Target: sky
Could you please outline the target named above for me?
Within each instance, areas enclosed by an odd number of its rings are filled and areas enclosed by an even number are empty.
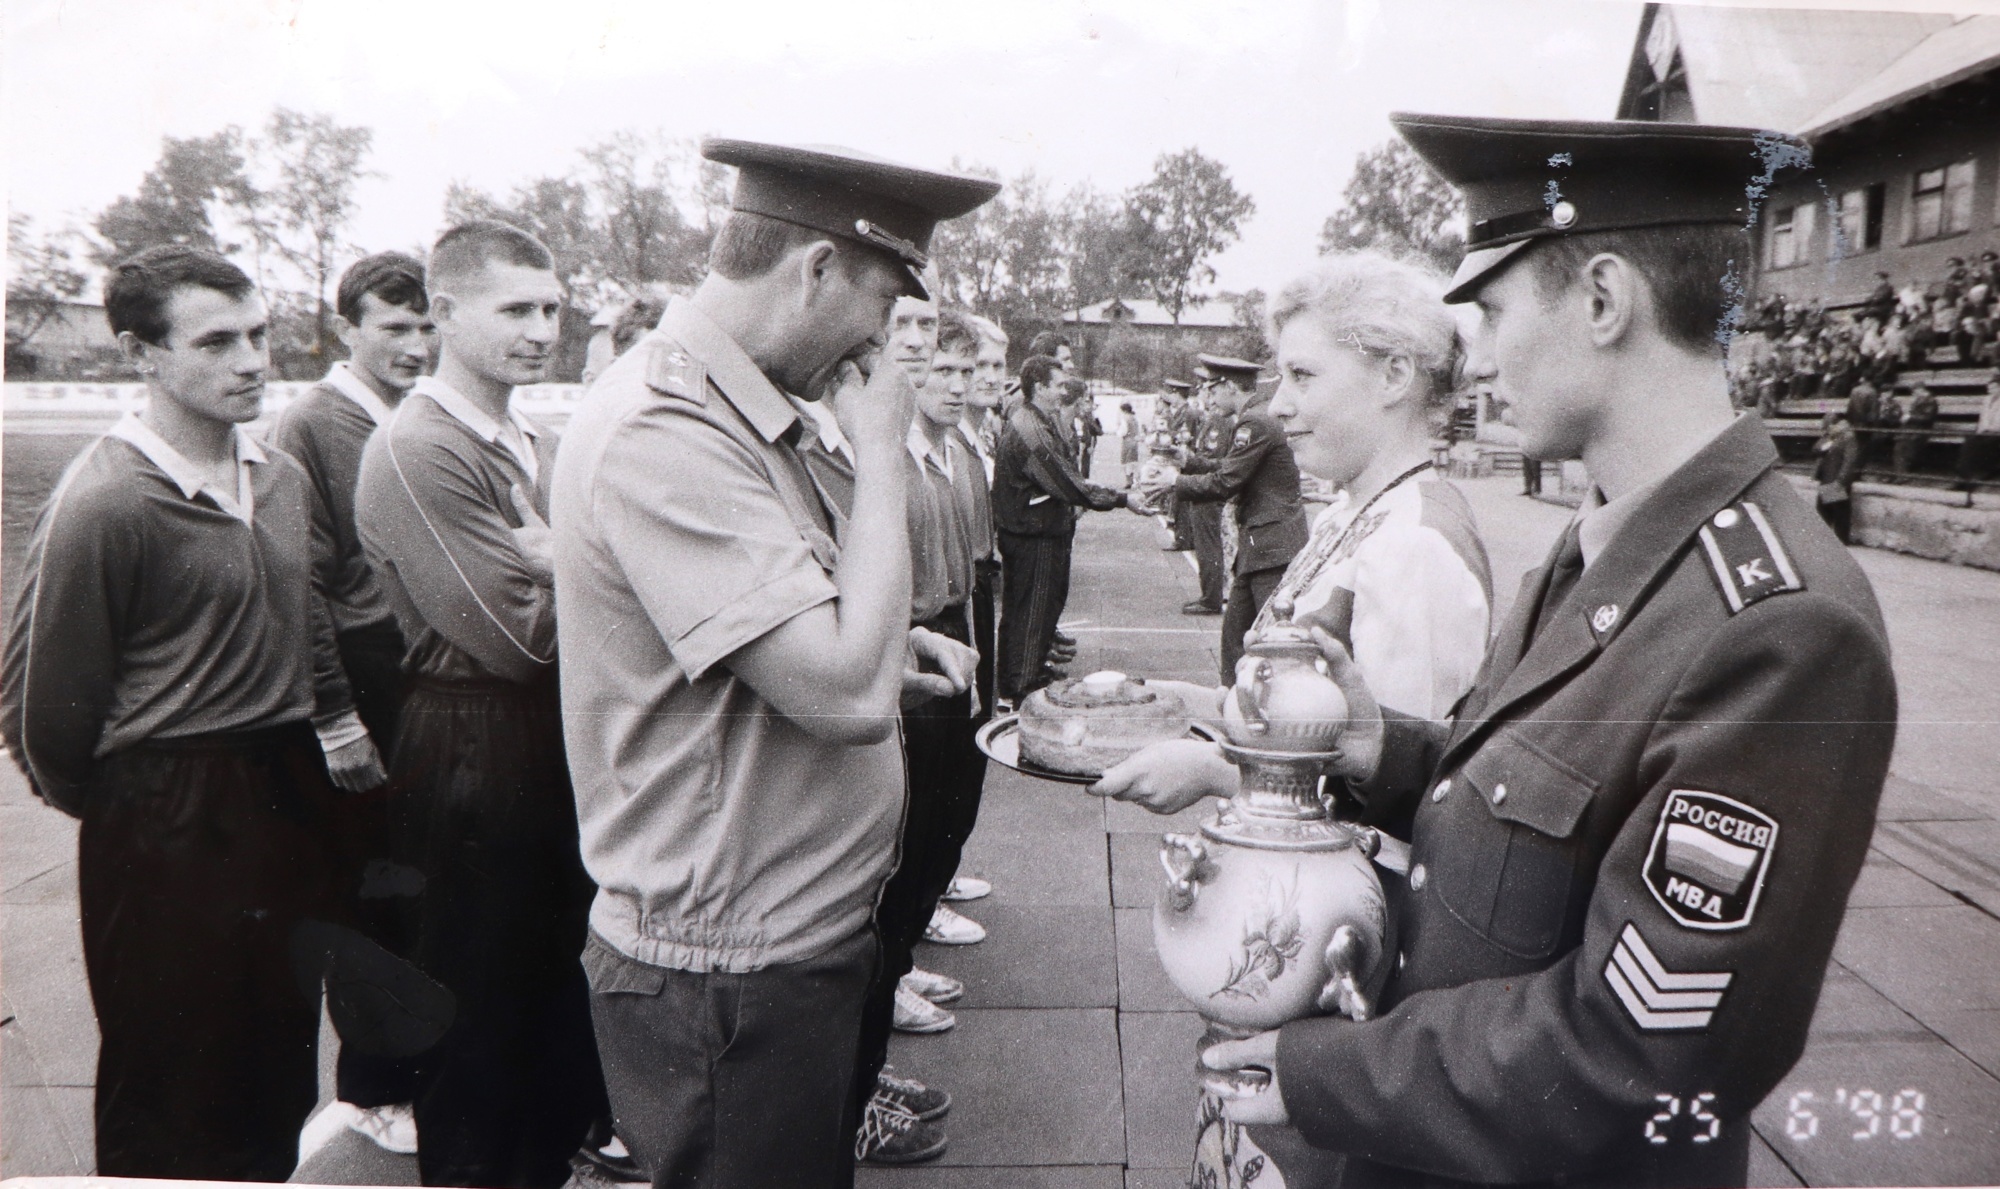
[[[1389,138],[1388,112],[1406,110],[1509,116],[1610,118],[1643,5],[1622,0],[817,0],[542,0],[7,0],[0,70],[7,200],[44,228],[79,222],[138,184],[166,135],[203,136],[229,124],[257,127],[280,104],[374,129],[373,177],[361,184],[350,238],[361,250],[419,247],[441,230],[444,189],[456,179],[502,195],[523,179],[570,170],[580,149],[624,128],[846,145],[922,166],[977,162],[1012,176],[1030,167],[1059,187],[1085,180],[1112,194],[1145,180],[1157,155],[1192,146],[1223,162],[1258,206],[1239,243],[1217,261],[1220,289],[1275,288],[1307,262],[1360,152]]]

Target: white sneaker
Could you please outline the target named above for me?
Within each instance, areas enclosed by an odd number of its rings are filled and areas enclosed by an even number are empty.
[[[965,988],[961,981],[946,975],[918,968],[914,968],[901,977],[901,986],[911,990],[934,1004],[943,1005],[957,1001],[963,995]]]
[[[924,940],[935,943],[953,945],[970,945],[983,941],[987,935],[986,929],[981,925],[940,902],[924,934]]]
[[[409,1155],[418,1153],[418,1135],[412,1106],[408,1103],[368,1108],[352,1107],[347,1122],[350,1129],[368,1138],[384,1150],[392,1153]]]
[[[953,1028],[956,1022],[955,1016],[899,983],[894,1000],[893,1026],[897,1031],[920,1034],[938,1033]]]
[[[945,901],[962,902],[980,899],[989,895],[993,888],[989,881],[974,876],[954,876],[943,897]]]

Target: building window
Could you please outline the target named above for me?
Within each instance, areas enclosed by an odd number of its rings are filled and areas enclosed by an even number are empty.
[[[1881,243],[1886,191],[1885,183],[1876,184],[1846,191],[1840,196],[1837,209],[1837,225],[1839,252],[1844,257],[1878,249]]]
[[[1916,172],[1913,179],[1911,239],[1925,240],[1970,230],[1972,221],[1975,173],[1973,160],[1966,160],[1933,169]]]
[[[1768,267],[1775,269],[1804,263],[1808,258],[1813,231],[1815,206],[1811,203],[1804,203],[1778,210],[1773,214],[1769,226],[1767,254]]]

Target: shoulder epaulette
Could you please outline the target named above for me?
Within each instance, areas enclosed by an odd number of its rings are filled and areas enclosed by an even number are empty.
[[[1727,505],[1703,523],[1697,533],[1720,589],[1732,615],[1771,595],[1804,589],[1804,583],[1760,506],[1748,500]]]
[[[661,339],[650,343],[646,374],[646,385],[656,392],[703,406],[707,404],[707,378],[705,366],[674,343]]]

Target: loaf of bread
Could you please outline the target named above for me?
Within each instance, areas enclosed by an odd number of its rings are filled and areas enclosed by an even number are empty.
[[[1026,765],[1077,776],[1097,776],[1150,744],[1187,736],[1192,721],[1180,699],[1169,692],[1148,688],[1142,680],[1128,679],[1124,674],[1108,671],[1054,683],[1027,696],[1020,707],[1020,757]]]

